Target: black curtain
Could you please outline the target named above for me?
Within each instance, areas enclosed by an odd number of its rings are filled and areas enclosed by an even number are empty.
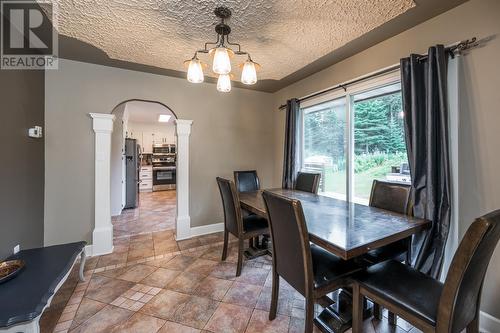
[[[447,76],[448,53],[442,45],[429,48],[428,56],[412,55],[408,58],[401,59],[402,87],[403,108],[405,113],[405,132],[407,149],[412,180],[412,188],[413,210],[416,217],[432,220],[432,227],[414,238],[414,243],[418,246],[414,259],[414,266],[422,272],[435,278],[439,277],[443,262],[444,252],[450,224],[451,177],[450,173],[448,115]]]
[[[282,187],[288,189],[292,189],[294,185],[297,172],[298,172],[297,159],[297,135],[300,105],[300,100],[294,98],[287,101],[286,106],[286,123],[285,132],[284,153],[283,172]]]

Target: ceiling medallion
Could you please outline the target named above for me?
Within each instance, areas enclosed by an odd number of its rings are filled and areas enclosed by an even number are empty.
[[[220,18],[220,22],[214,27],[217,34],[217,41],[205,43],[204,48],[196,51],[192,59],[183,62],[188,68],[187,78],[189,82],[196,83],[200,83],[204,81],[203,67],[206,66],[197,57],[197,53],[209,53],[213,58],[212,71],[218,75],[217,90],[221,92],[229,92],[231,89],[231,65],[230,58],[236,55],[247,55],[247,60],[239,66],[242,66],[241,82],[248,85],[256,84],[257,80],[257,76],[256,69],[261,67],[251,59],[249,52],[241,51],[241,46],[237,43],[233,43],[229,41],[229,35],[232,29],[225,22],[232,14],[230,9],[226,7],[217,7],[214,11],[215,15]],[[208,49],[209,44],[214,46]],[[233,46],[236,50],[231,49]]]

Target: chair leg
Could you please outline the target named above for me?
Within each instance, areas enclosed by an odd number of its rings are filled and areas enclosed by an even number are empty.
[[[466,333],[479,333],[479,314],[476,314],[476,317],[467,325],[466,329]]]
[[[237,270],[236,275],[237,277],[241,275],[243,260],[244,245],[244,241],[243,239],[239,239],[238,242],[239,243],[238,248],[238,257]]]
[[[397,325],[397,317],[393,312],[389,311],[388,314],[388,321],[390,325]]]
[[[304,332],[307,333],[311,333],[313,332],[314,320],[314,299],[311,297],[306,297],[305,321],[305,328]]]
[[[352,314],[352,333],[358,333],[362,332],[363,324],[363,306],[364,304],[363,297],[360,292],[360,287],[358,283],[354,283],[353,288],[353,305]]]
[[[279,276],[273,269],[272,284],[272,288],[271,303],[269,315],[269,320],[273,320],[276,319],[279,294]]]
[[[224,230],[224,241],[222,255],[221,261],[225,261],[227,257],[228,245],[228,234],[229,234],[227,230]]]
[[[373,315],[375,319],[380,320],[382,319],[382,309],[380,305],[376,303],[374,303],[373,306]]]
[[[406,260],[405,260],[407,265],[411,266],[412,248],[412,238],[411,236],[407,238],[407,247],[406,256]]]
[[[252,248],[254,247],[254,238],[251,238],[247,241],[249,241],[249,247]]]

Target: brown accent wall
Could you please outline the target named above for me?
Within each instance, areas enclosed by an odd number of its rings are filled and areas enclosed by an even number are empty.
[[[0,260],[11,254],[15,245],[19,244],[22,249],[43,246],[44,202],[44,139],[33,139],[28,137],[28,128],[37,125],[44,126],[44,71],[26,70],[0,70],[0,183]]]

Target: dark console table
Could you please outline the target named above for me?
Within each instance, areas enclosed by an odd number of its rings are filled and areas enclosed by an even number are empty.
[[[24,260],[26,265],[18,276],[0,285],[0,333],[13,333],[22,332],[27,333],[39,333],[39,320],[43,312],[50,304],[54,295],[67,279],[79,255],[81,258],[81,262],[79,274],[80,280],[84,281],[83,272],[85,261],[85,253],[84,248],[87,242],[76,242],[67,244],[24,250],[6,259],[13,260],[17,259]]]

